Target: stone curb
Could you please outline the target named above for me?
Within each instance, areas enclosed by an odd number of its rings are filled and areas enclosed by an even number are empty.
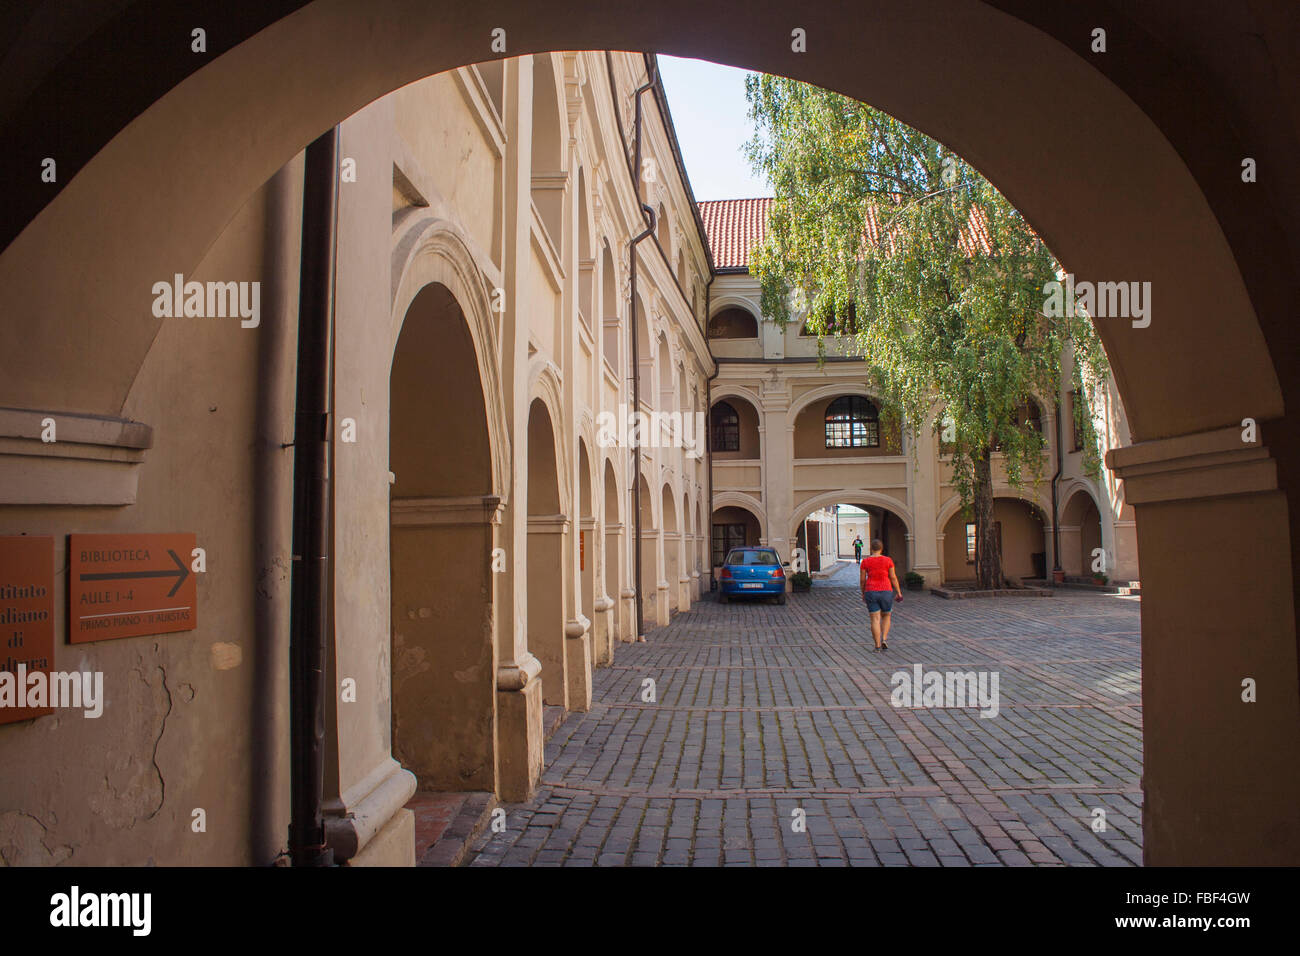
[[[484,792],[475,792],[468,797],[453,820],[436,842],[426,850],[418,865],[428,867],[454,867],[462,865],[469,855],[471,843],[486,826],[497,803],[495,794]]]

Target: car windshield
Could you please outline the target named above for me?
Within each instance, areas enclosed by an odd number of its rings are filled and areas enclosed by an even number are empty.
[[[775,552],[760,550],[740,550],[731,552],[726,563],[733,566],[752,565],[774,565],[779,564]]]

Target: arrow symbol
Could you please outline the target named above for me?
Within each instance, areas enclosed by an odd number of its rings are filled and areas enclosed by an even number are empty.
[[[83,581],[114,580],[177,577],[176,582],[168,593],[168,597],[173,597],[189,575],[189,570],[186,566],[172,549],[168,549],[168,553],[176,565],[176,569],[170,569],[146,571],[87,573],[82,573],[79,578]]]

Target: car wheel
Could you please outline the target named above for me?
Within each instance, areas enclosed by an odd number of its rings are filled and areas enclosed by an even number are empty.
[[[777,604],[783,606],[787,604],[787,595],[783,593],[777,597]]]

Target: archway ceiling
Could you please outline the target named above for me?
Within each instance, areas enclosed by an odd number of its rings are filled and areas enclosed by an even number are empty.
[[[0,166],[10,183],[33,182],[43,156],[58,154],[59,184],[5,190],[0,284],[24,310],[47,316],[98,314],[61,397],[71,407],[108,413],[121,405],[135,371],[90,375],[101,341],[143,355],[159,321],[125,312],[119,288],[194,266],[244,199],[318,133],[391,89],[472,58],[462,38],[481,35],[485,60],[492,28],[507,29],[509,55],[552,49],[649,49],[793,75],[868,100],[944,141],[987,174],[1028,216],[1069,270],[1097,279],[1153,279],[1160,317],[1150,329],[1101,328],[1137,438],[1146,439],[1282,414],[1282,396],[1267,353],[1289,390],[1297,387],[1300,340],[1287,306],[1300,233],[1300,177],[1294,165],[1300,99],[1285,81],[1296,75],[1295,8],[1255,3],[1197,12],[1160,0],[1134,0],[1121,11],[1100,0],[1045,6],[1030,0],[889,0],[867,7],[755,0],[738,19],[730,8],[669,0],[651,6],[605,0],[573,0],[563,16],[519,0],[433,6],[425,0],[315,0],[229,0],[200,15],[162,0],[100,4],[47,0],[20,11],[9,8],[0,35],[10,37],[0,69]],[[39,390],[44,349],[54,354],[69,330],[47,322],[0,330],[7,360],[5,404]],[[1194,401],[1211,356],[1219,368],[1252,369],[1214,404]],[[1242,156],[1254,156],[1268,176],[1246,189],[1237,173]],[[1099,23],[1108,29],[1108,53],[1088,56],[1087,37]],[[144,179],[158,184],[153,194],[123,195],[113,184]],[[812,53],[790,52],[789,31],[807,29]],[[208,53],[191,53],[188,37],[196,25],[207,30]],[[1016,104],[990,125],[984,103]],[[177,133],[173,151],[154,148],[170,129]]]

